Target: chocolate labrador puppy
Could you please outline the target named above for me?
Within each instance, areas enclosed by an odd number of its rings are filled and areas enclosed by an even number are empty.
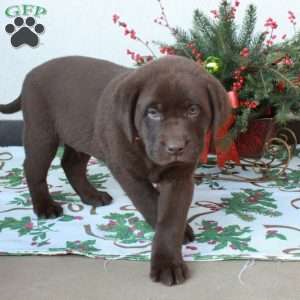
[[[14,102],[0,106],[0,111],[4,113],[12,113],[22,109],[24,117],[24,143],[26,158],[24,163],[25,173],[32,200],[34,210],[38,217],[49,218],[61,216],[64,210],[57,202],[53,201],[49,193],[46,178],[49,167],[60,143],[64,145],[64,152],[61,164],[70,183],[84,203],[95,206],[109,205],[113,199],[108,193],[98,191],[89,183],[86,173],[87,164],[91,156],[104,161],[138,210],[156,231],[152,247],[151,268],[151,278],[167,285],[182,283],[188,277],[188,270],[182,259],[181,250],[182,243],[193,240],[193,232],[190,226],[186,224],[187,214],[193,195],[193,173],[203,146],[204,134],[209,130],[215,131],[225,119],[229,112],[226,92],[220,83],[194,62],[183,57],[169,56],[157,60],[137,69],[130,69],[106,61],[82,57],[68,57],[52,60],[34,69],[26,76],[21,94]]]

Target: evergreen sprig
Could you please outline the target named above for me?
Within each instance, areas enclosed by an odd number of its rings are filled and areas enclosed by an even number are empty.
[[[246,131],[249,120],[262,116],[268,111],[270,116],[280,123],[284,123],[292,118],[300,118],[300,33],[295,33],[294,37],[283,42],[273,44],[268,42],[267,32],[254,33],[257,20],[257,7],[251,4],[247,8],[240,27],[236,22],[234,6],[228,0],[222,0],[213,19],[198,9],[194,10],[192,27],[189,31],[177,27],[174,32],[175,43],[171,45],[163,45],[173,49],[176,54],[195,59],[190,45],[193,44],[194,48],[201,54],[201,60],[205,67],[205,60],[209,57],[217,57],[222,63],[221,71],[214,74],[222,83],[228,91],[232,90],[235,80],[235,72],[242,67],[243,71],[241,75],[244,80],[242,86],[238,91],[240,98],[257,104],[257,108],[241,107],[235,111],[236,117],[236,124],[232,131],[236,134]],[[249,55],[240,55],[245,48]]]

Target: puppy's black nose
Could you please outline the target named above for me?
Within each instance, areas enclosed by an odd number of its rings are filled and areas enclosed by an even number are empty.
[[[173,155],[179,155],[183,154],[186,144],[185,142],[180,143],[180,142],[176,143],[171,143],[167,145],[166,146],[166,150],[168,154]]]

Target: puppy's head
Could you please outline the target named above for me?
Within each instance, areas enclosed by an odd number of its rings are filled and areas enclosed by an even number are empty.
[[[152,161],[157,164],[163,166],[174,164],[192,163],[196,162],[203,147],[205,133],[210,129],[214,134],[225,120],[229,112],[227,96],[226,92],[220,83],[195,63],[185,58],[172,56],[160,59],[133,72],[124,86],[124,99],[121,111],[124,122],[124,129],[128,137],[132,142],[138,136],[143,144],[148,157]]]

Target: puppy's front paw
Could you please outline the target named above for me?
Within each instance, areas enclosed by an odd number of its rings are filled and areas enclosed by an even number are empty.
[[[83,203],[96,207],[101,206],[109,205],[112,201],[113,199],[108,193],[104,192],[99,192],[95,193],[92,193],[84,195],[81,198]]]
[[[187,244],[194,241],[195,239],[194,233],[192,227],[188,224],[186,224],[185,234],[184,235],[183,244]]]
[[[63,210],[60,204],[57,203],[51,200],[51,201],[44,202],[41,204],[39,204],[34,207],[34,211],[39,218],[43,218],[47,219],[56,218],[62,215],[63,215]]]
[[[189,273],[188,268],[185,263],[181,260],[173,262],[167,262],[166,260],[162,259],[161,261],[157,261],[153,263],[152,263],[150,276],[153,281],[156,282],[160,282],[164,284],[165,285],[170,286],[180,284],[184,282],[189,276]]]

